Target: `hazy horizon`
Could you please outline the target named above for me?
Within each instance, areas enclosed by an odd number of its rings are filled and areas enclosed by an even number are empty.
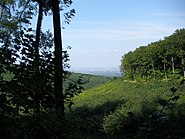
[[[72,67],[74,68],[70,68],[69,71],[72,72],[79,73],[90,74],[94,75],[109,76],[121,76],[121,72],[120,72],[119,68],[113,67]]]

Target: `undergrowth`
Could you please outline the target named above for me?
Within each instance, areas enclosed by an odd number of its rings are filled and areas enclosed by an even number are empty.
[[[117,79],[117,80],[107,83],[95,88],[85,91],[77,97],[74,98],[74,104],[72,108],[67,112],[67,117],[73,127],[74,135],[78,135],[80,139],[81,138],[111,138],[115,139],[120,138],[140,138],[144,139],[153,138],[181,138],[185,137],[185,112],[184,110],[185,106],[184,102],[185,98],[184,94],[185,90],[184,80],[181,81],[177,80],[160,81],[156,80],[148,82],[131,82],[125,81],[121,79]]]

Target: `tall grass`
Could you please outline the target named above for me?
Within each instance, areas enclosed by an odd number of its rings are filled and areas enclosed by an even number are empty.
[[[83,127],[83,130],[78,130],[78,135],[84,134],[80,137],[97,138],[114,138],[123,136],[128,138],[133,135],[128,135],[128,133],[134,133],[138,127],[126,128],[125,127],[129,126],[137,125],[139,117],[141,117],[146,120],[148,116],[156,111],[161,109],[161,106],[156,101],[161,98],[168,99],[171,94],[171,87],[176,87],[180,81],[175,80],[165,81],[160,81],[156,80],[148,82],[133,82],[125,81],[120,78],[113,81],[108,82],[99,86],[85,91],[81,94],[73,99],[74,103],[71,109],[67,113],[67,117],[71,120],[72,118],[74,122],[70,123],[75,127],[78,125],[79,128]],[[180,95],[180,99],[176,102],[179,106],[184,104],[185,97],[184,92],[184,86],[182,86],[177,90],[176,94]],[[132,114],[136,116],[137,122],[129,119],[129,114]],[[128,136],[126,136],[123,134],[127,134]],[[88,126],[85,125],[88,123]],[[130,130],[127,129],[134,129]]]

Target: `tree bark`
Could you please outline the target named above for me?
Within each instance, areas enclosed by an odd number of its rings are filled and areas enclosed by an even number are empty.
[[[182,59],[183,71],[183,76],[185,80],[185,70],[184,63],[184,59]]]
[[[172,71],[174,75],[175,72],[175,66],[174,61],[174,57],[171,58],[172,66]]]
[[[184,50],[180,49],[181,55],[181,60],[182,58],[181,62],[182,64],[183,76],[185,80],[185,65],[184,60],[183,51]]]
[[[35,48],[35,64],[36,72],[39,72],[39,46],[40,40],[41,28],[43,16],[43,4],[42,0],[37,2],[39,3],[39,11],[37,23],[36,32]]]
[[[1,21],[3,13],[3,8],[0,4],[0,21]]]
[[[43,4],[42,0],[39,0],[37,1],[39,5],[39,10],[37,23],[36,32],[36,38],[34,46],[35,50],[34,68],[35,72],[35,87],[38,89],[36,90],[35,91],[34,100],[35,110],[37,114],[40,110],[40,103],[39,96],[41,92],[40,77],[39,62],[39,48],[40,40],[41,28],[43,16]]]
[[[54,30],[54,37],[55,49],[54,56],[55,54],[54,65],[54,73],[55,71],[54,78],[54,88],[55,94],[56,106],[56,110],[62,114],[63,117],[64,115],[64,105],[63,88],[63,71],[62,54],[62,44],[61,31],[60,18],[59,1],[60,0],[53,0],[52,3],[53,20]]]

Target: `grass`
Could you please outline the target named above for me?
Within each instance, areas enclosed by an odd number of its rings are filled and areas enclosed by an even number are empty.
[[[73,98],[74,105],[70,108],[66,109],[66,121],[57,121],[57,117],[54,115],[49,115],[50,117],[43,118],[43,121],[40,121],[40,117],[35,117],[30,121],[35,121],[34,126],[40,126],[38,122],[39,120],[43,126],[46,122],[49,128],[48,129],[57,128],[52,130],[47,130],[47,134],[53,132],[53,135],[55,135],[55,131],[65,124],[64,129],[66,132],[66,137],[70,139],[88,139],[96,139],[133,138],[166,138],[168,135],[168,138],[185,138],[185,110],[185,84],[181,85],[175,93],[175,95],[180,96],[179,100],[173,102],[175,107],[173,109],[171,108],[164,109],[165,111],[162,116],[160,115],[156,117],[155,113],[160,111],[163,107],[158,103],[160,99],[168,100],[173,91],[172,87],[177,87],[181,81],[177,80],[155,80],[148,82],[136,82],[126,81],[121,78],[116,79],[98,76],[78,74],[72,74],[69,80],[77,80],[79,76],[83,76],[82,80],[84,87],[86,86],[85,91],[77,96]],[[8,73],[3,75],[3,79],[7,81],[11,79],[13,75]],[[35,132],[35,128],[33,128],[33,132]],[[38,133],[43,133],[38,130]]]
[[[162,98],[167,100],[172,93],[170,89],[174,86],[174,87],[178,86],[180,81],[173,80],[169,81],[157,81],[157,80],[149,82],[131,82],[125,81],[120,78],[113,81],[108,82],[99,86],[95,87],[85,91],[81,94],[73,99],[74,103],[71,109],[67,112],[67,116],[69,120],[74,121],[70,123],[75,127],[74,133],[78,134],[80,138],[116,138],[120,138],[127,136],[123,134],[129,135],[126,137],[133,136],[126,133],[135,133],[135,131],[127,131],[127,129],[135,129],[133,128],[124,128],[128,126],[129,116],[128,113],[129,111],[138,117],[143,117],[147,119],[148,116],[158,110],[159,111],[162,107],[157,102],[158,98]],[[179,106],[184,104],[185,97],[183,92],[185,92],[185,87],[183,84],[175,93],[176,95],[180,95],[180,99],[175,103]],[[137,131],[137,137],[140,132]],[[133,123],[129,123],[133,126]],[[125,131],[124,133],[123,128]],[[137,121],[138,124],[138,118]]]
[[[164,97],[166,93],[163,92],[170,92],[170,89],[167,84],[165,85],[166,84],[161,85],[159,82],[151,83],[143,83],[139,82],[135,83],[125,82],[121,79],[119,79],[114,81],[106,83],[97,87],[85,91],[77,97],[74,98],[74,102],[75,104],[73,107],[73,108],[78,107],[82,107],[80,106],[86,105],[90,107],[94,107],[101,104],[105,103],[107,101],[119,101],[124,100],[129,102],[130,104],[128,105],[131,105],[131,103],[138,103],[142,101],[150,100],[158,97],[159,96]]]

